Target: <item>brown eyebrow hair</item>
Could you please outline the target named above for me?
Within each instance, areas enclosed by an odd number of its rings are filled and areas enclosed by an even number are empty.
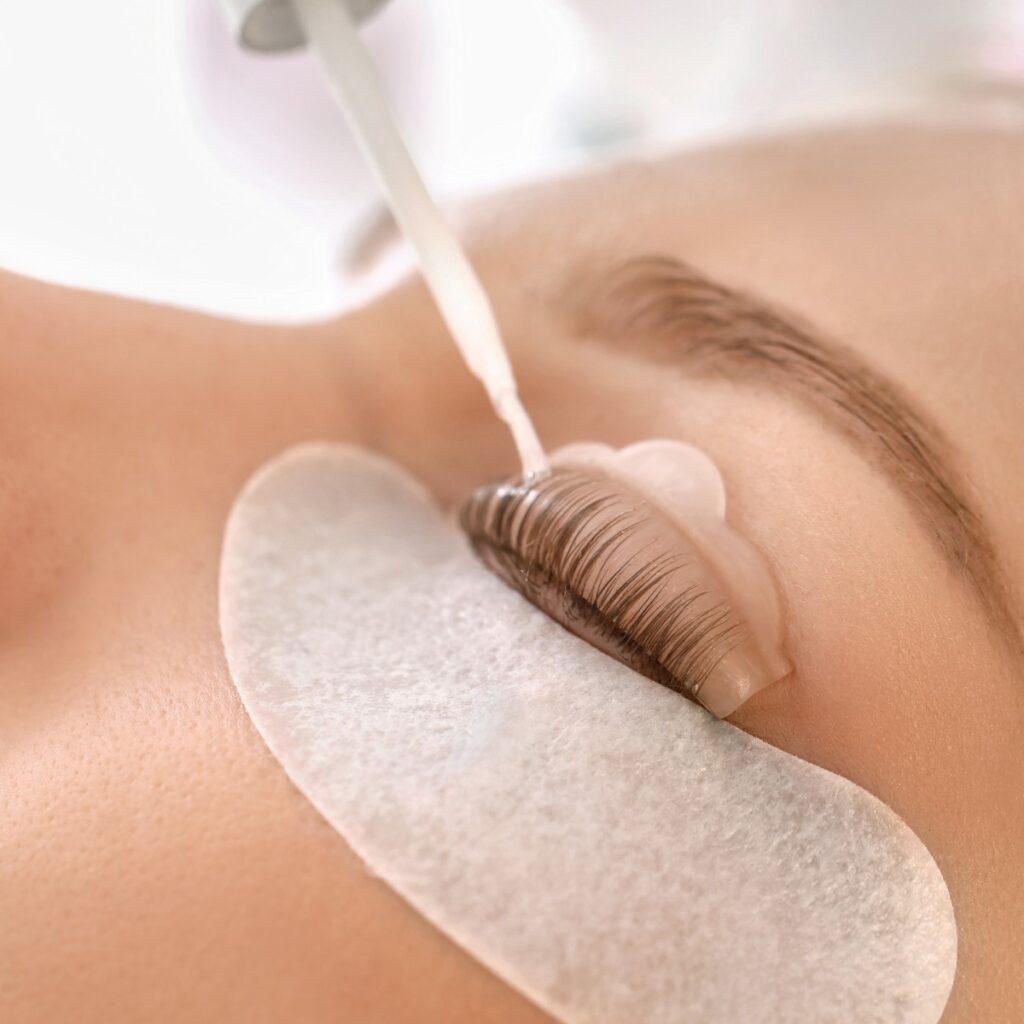
[[[915,515],[950,565],[967,580],[988,614],[1019,655],[1024,648],[1019,622],[986,525],[965,496],[966,487],[954,468],[953,448],[937,426],[924,416],[900,390],[848,346],[823,337],[760,300],[710,279],[689,265],[669,256],[647,256],[628,260],[570,293],[576,331],[584,338],[628,344],[655,362],[674,365],[690,375],[754,381],[780,389],[818,413],[831,428],[852,439],[910,500]]]

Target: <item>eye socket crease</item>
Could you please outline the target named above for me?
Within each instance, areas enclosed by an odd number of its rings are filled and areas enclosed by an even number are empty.
[[[968,485],[955,468],[955,451],[940,429],[907,398],[898,387],[847,346],[823,336],[757,298],[721,284],[672,256],[649,255],[628,259],[595,276],[591,273],[559,297],[562,308],[570,317],[572,334],[581,340],[628,347],[656,364],[673,366],[687,375],[769,385],[816,412],[829,427],[851,440],[862,454],[880,468],[910,504],[917,520],[955,573],[964,580],[1016,657],[1024,657],[1024,633],[986,524],[967,498]]]

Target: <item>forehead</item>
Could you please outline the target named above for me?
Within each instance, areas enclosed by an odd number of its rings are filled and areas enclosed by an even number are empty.
[[[496,266],[517,262],[515,282],[547,277],[580,260],[601,263],[650,252],[673,254],[728,284],[751,291],[805,319],[818,330],[854,348],[905,389],[940,424],[957,449],[1010,576],[1024,586],[1024,525],[1015,511],[1024,504],[1024,450],[1010,441],[1024,426],[1021,398],[1024,358],[1024,132],[992,129],[890,125],[878,127],[840,128],[685,153],[655,161],[623,165],[580,180],[560,182],[514,196],[495,207],[487,236],[501,239],[501,253],[488,246]]]

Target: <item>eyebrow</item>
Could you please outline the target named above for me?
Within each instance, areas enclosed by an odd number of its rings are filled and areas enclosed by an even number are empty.
[[[656,363],[672,365],[691,375],[766,383],[812,409],[832,428],[847,437],[880,468],[909,501],[917,519],[951,567],[966,580],[991,619],[1019,654],[1022,649],[1020,625],[986,525],[966,497],[966,485],[953,466],[953,449],[938,427],[910,402],[893,383],[847,346],[825,337],[747,293],[724,286],[672,256],[647,256],[628,260],[569,292],[576,332],[582,337],[628,345]]]

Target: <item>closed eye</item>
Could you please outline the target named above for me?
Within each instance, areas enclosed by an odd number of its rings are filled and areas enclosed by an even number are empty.
[[[564,627],[648,677],[699,702],[717,713],[736,702],[731,695],[761,687],[768,669],[719,580],[682,531],[649,502],[620,483],[600,474],[563,468],[542,479],[483,485],[463,505],[460,521],[477,554],[488,567]]]

